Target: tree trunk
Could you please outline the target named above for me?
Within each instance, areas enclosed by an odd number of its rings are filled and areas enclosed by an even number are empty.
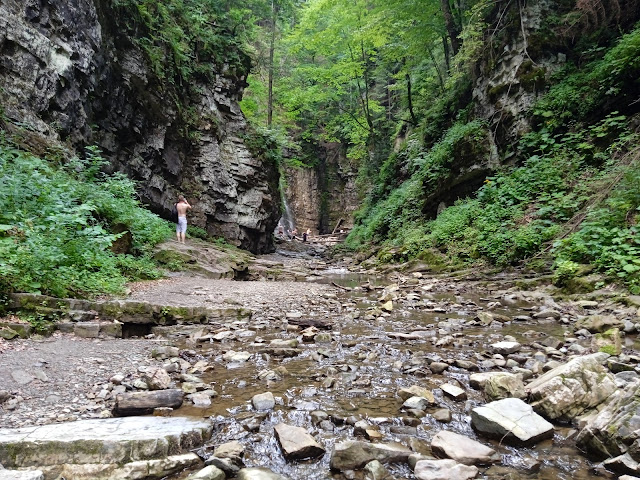
[[[450,69],[450,55],[449,44],[446,36],[442,36],[443,49],[445,57],[445,61],[448,72]]]
[[[415,126],[416,125],[418,124],[414,111],[413,107],[412,94],[412,85],[411,78],[409,73],[406,73],[407,90],[408,102],[408,108],[411,116],[412,122]]]
[[[454,55],[458,53],[460,46],[458,36],[460,33],[460,31],[454,20],[449,3],[449,0],[441,0],[441,7],[445,24],[449,37],[451,44],[452,50]]]
[[[270,39],[269,54],[268,77],[268,94],[267,117],[267,127],[271,128],[273,117],[273,89],[274,67],[274,55],[275,47],[276,25],[278,10],[274,0],[272,0],[271,38]]]

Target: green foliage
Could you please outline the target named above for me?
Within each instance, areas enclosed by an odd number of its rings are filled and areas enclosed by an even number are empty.
[[[448,175],[456,150],[463,144],[481,143],[486,137],[486,131],[483,123],[475,121],[465,124],[457,124],[448,131],[446,136],[428,152],[422,152],[413,158],[410,167],[412,174],[410,178],[381,201],[368,203],[356,216],[357,224],[347,241],[354,247],[372,242],[376,243],[388,239],[401,238],[408,227],[424,222],[425,201],[434,190],[439,182]]]
[[[603,203],[590,211],[580,229],[556,245],[556,254],[559,259],[556,264],[556,272],[560,271],[564,262],[572,262],[591,263],[604,273],[628,285],[634,293],[640,293],[640,240],[638,222],[640,218],[640,166],[636,165],[628,169],[622,180]]]
[[[134,40],[146,54],[153,71],[158,78],[175,86],[188,87],[190,82],[197,78],[211,81],[224,65],[236,76],[244,75],[248,68],[248,55],[244,52],[247,41],[253,34],[252,28],[254,13],[239,2],[226,3],[212,0],[172,0],[163,2],[126,0],[115,0],[116,20],[120,26],[132,33]]]
[[[552,132],[562,126],[567,127],[576,121],[585,120],[590,116],[601,111],[603,106],[628,104],[635,99],[632,93],[637,90],[640,76],[640,27],[623,36],[617,44],[606,53],[602,59],[592,62],[578,71],[572,66],[558,73],[556,77],[564,79],[551,88],[548,94],[536,105],[533,113],[548,131]]]
[[[170,228],[167,223],[140,207],[135,195],[133,182],[120,175],[105,177],[98,172],[103,161],[95,148],[89,149],[84,159],[75,158],[60,168],[14,147],[5,140],[0,144],[0,190],[4,193],[0,198],[0,277],[9,289],[17,291],[40,292],[61,297],[69,295],[82,296],[120,292],[128,279],[156,278],[159,274],[147,256],[153,246],[170,236]],[[132,252],[138,256],[113,254],[110,249],[112,243],[120,234],[111,234],[111,225],[124,225],[133,238]]]
[[[554,265],[554,271],[553,282],[555,286],[561,287],[565,286],[569,280],[573,279],[578,273],[580,270],[580,264],[569,260],[558,259]]]

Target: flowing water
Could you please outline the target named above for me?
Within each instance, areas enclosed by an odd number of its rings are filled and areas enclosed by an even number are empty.
[[[441,374],[430,374],[425,360],[472,360],[483,371],[488,370],[486,361],[494,361],[489,345],[511,335],[525,346],[524,354],[531,356],[537,351],[526,346],[548,334],[562,340],[572,330],[558,321],[529,319],[533,305],[517,300],[499,301],[472,288],[462,289],[451,283],[429,289],[420,284],[402,289],[403,298],[390,314],[373,319],[366,313],[378,304],[380,290],[374,286],[389,283],[386,279],[352,274],[338,270],[325,272],[324,281],[352,288],[365,283],[366,287],[345,291],[332,300],[339,305],[339,314],[325,314],[332,324],[331,341],[326,343],[300,342],[300,354],[289,359],[256,353],[272,339],[291,339],[300,334],[286,329],[286,321],[272,320],[257,327],[250,321],[236,321],[231,327],[240,339],[217,343],[187,344],[182,336],[176,339],[180,347],[191,349],[192,359],[207,359],[215,368],[203,375],[203,382],[212,383],[219,395],[207,409],[184,405],[178,413],[212,418],[215,424],[212,445],[237,440],[245,444],[245,465],[266,467],[289,478],[309,480],[363,478],[362,472],[336,473],[329,470],[330,453],[334,442],[354,439],[353,421],[363,419],[378,426],[385,442],[399,442],[419,452],[428,453],[430,440],[441,429],[454,431],[492,446],[502,457],[502,463],[480,468],[480,479],[582,479],[602,478],[592,464],[572,445],[576,430],[569,426],[556,425],[555,437],[530,448],[514,448],[477,436],[470,426],[470,410],[486,402],[484,394],[469,387],[469,371],[452,366]],[[280,422],[305,427],[328,451],[321,459],[291,462],[285,460],[273,434],[273,426]],[[422,418],[414,418],[401,411],[402,400],[396,395],[397,389],[417,384],[432,389],[440,406],[451,409],[453,421],[441,424],[428,414]],[[261,415],[251,408],[252,395],[271,391],[277,399],[275,410]],[[472,322],[478,309],[522,320],[488,326]],[[437,386],[453,379],[469,394],[466,401],[457,402],[443,396]],[[438,339],[447,334],[453,338],[450,344],[436,347],[432,338],[408,339],[395,334],[417,331],[430,332]],[[228,350],[255,352],[247,362],[227,363],[221,357]],[[407,465],[388,465],[392,478],[405,479],[415,478]],[[287,373],[279,380],[259,380],[259,372],[284,367]],[[326,412],[332,421],[315,424],[311,414],[314,410]],[[248,431],[252,420],[259,429],[254,432]]]

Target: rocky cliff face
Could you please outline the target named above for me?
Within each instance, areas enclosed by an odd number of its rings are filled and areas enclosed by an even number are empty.
[[[495,31],[503,30],[503,38],[488,39],[487,44],[494,46],[494,50],[484,55],[477,65],[473,89],[473,97],[478,115],[487,120],[499,146],[506,147],[531,128],[530,122],[531,118],[530,109],[538,98],[543,94],[550,75],[564,64],[567,56],[563,53],[541,48],[540,36],[549,33],[540,31],[544,17],[555,13],[550,2],[543,0],[528,3],[520,9],[516,6],[496,11]]]
[[[98,144],[113,170],[122,171],[138,182],[141,200],[157,213],[166,217],[178,193],[183,193],[194,206],[191,223],[254,253],[272,250],[271,235],[279,214],[278,176],[276,166],[264,162],[249,151],[242,138],[248,133],[245,120],[237,104],[245,84],[248,62],[244,72],[232,72],[223,68],[215,76],[215,82],[196,85],[186,107],[192,111],[190,126],[185,125],[183,112],[178,112],[168,93],[152,74],[142,51],[115,26],[111,3],[98,0],[1,0],[0,5],[0,106],[11,123],[23,128],[51,146],[62,145],[78,150],[89,144]]]
[[[350,165],[340,145],[332,143],[317,146],[317,166],[310,168],[290,168],[286,170],[287,188],[285,193],[295,220],[296,227],[300,232],[310,228],[314,234],[330,233],[341,219],[340,226],[348,228],[353,227],[353,213],[358,208],[359,204],[355,183],[356,172]]]

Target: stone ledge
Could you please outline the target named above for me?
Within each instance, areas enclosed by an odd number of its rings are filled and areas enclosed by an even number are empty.
[[[208,421],[176,417],[127,417],[95,420],[85,420],[73,422],[15,429],[0,429],[0,463],[8,468],[35,467],[70,464],[123,464],[143,460],[166,458],[199,446],[211,436],[212,426]]]

